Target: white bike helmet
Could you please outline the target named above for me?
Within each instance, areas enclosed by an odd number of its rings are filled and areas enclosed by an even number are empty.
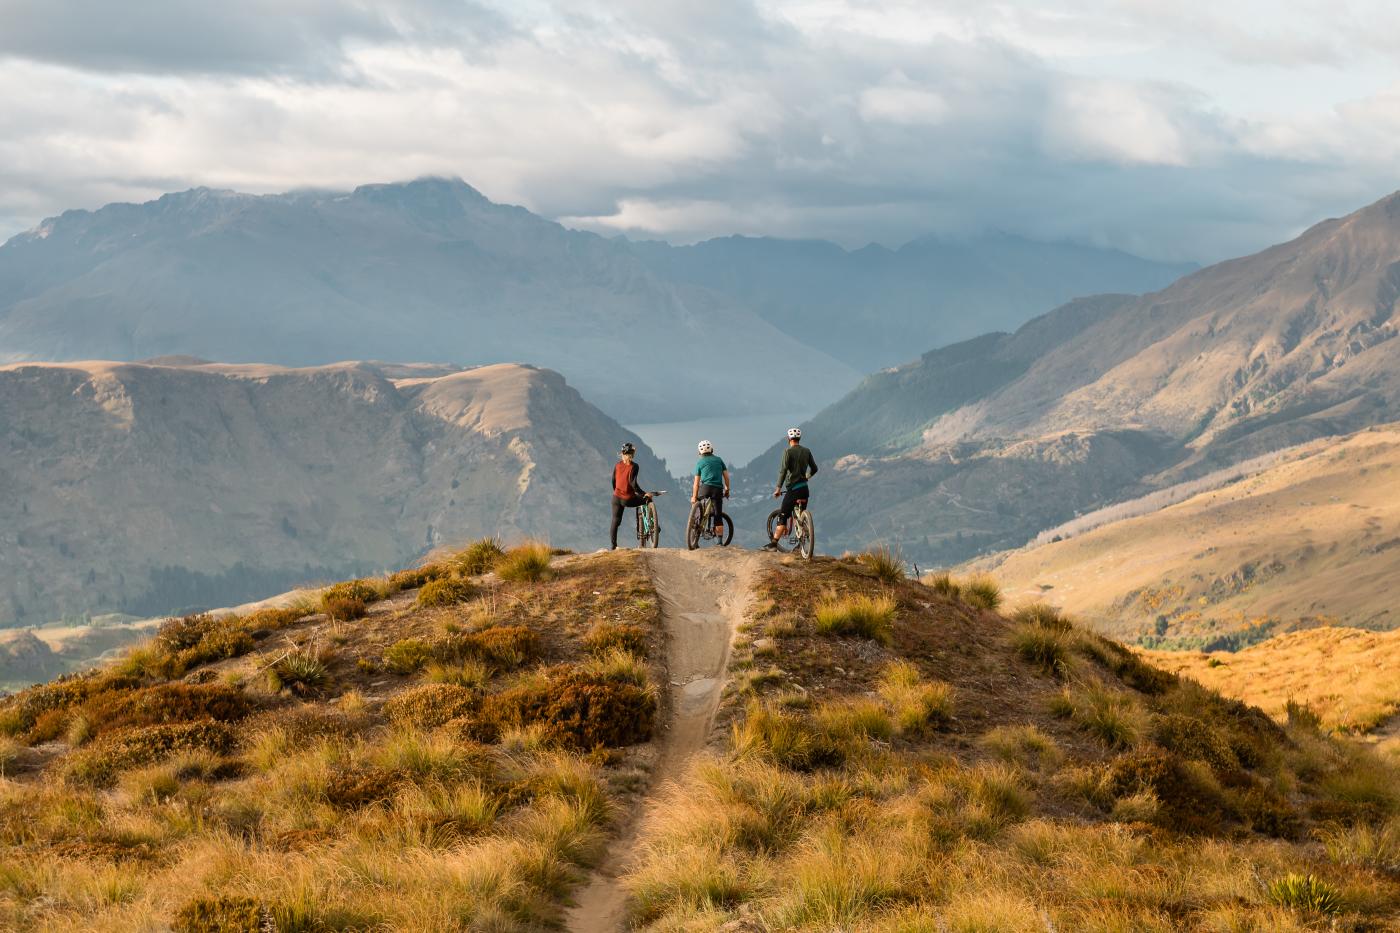
[[[713,453],[713,444],[708,440],[701,440],[698,445],[698,451],[700,455],[707,455]]]
[[[797,427],[787,429],[787,437],[790,439],[800,439],[802,435],[801,429]]]

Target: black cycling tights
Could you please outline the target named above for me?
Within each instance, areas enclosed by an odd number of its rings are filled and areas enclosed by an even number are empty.
[[[627,508],[637,507],[645,503],[646,499],[643,497],[635,496],[624,500],[616,496],[612,496],[612,519],[610,533],[610,541],[613,548],[617,548],[617,537],[624,513]]]

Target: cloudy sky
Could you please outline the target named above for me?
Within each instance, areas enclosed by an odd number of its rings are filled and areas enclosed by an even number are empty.
[[[1208,261],[1256,249],[1400,188],[1400,6],[1388,0],[926,0],[580,0],[240,0],[0,0],[0,238],[21,231],[51,213],[204,185],[267,193],[300,186],[340,187],[433,174],[459,175],[494,199],[518,203],[574,226],[682,241],[734,232],[897,244],[926,232],[956,235],[990,229],[1111,245],[1154,257]]]

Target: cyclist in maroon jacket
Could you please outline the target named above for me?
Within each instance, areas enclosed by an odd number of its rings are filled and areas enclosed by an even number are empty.
[[[651,496],[638,485],[639,465],[634,462],[635,446],[629,442],[623,444],[619,453],[619,459],[614,467],[612,477],[612,517],[610,533],[611,549],[617,549],[617,536],[625,510],[645,503]]]

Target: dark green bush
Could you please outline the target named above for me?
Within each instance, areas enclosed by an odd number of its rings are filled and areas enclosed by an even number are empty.
[[[429,608],[455,605],[471,599],[479,592],[479,588],[467,580],[460,578],[442,577],[425,583],[420,590],[415,604],[420,608]]]
[[[656,694],[649,689],[580,672],[571,668],[557,668],[538,680],[487,698],[484,714],[485,720],[506,725],[525,725],[541,723],[547,726],[551,740],[569,748],[588,750],[599,747],[620,747],[647,741],[652,735],[657,707]]]

